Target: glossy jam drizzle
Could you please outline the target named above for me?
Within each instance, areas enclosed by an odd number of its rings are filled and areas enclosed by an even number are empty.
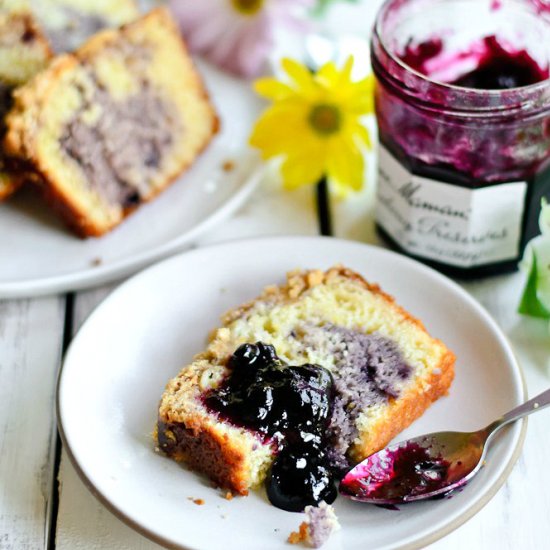
[[[235,352],[228,362],[230,374],[220,388],[211,391],[204,399],[206,405],[234,424],[253,429],[277,444],[278,453],[269,476],[267,488],[268,497],[275,506],[290,511],[301,511],[308,505],[317,505],[323,500],[330,504],[335,500],[337,493],[324,449],[326,445],[324,438],[328,424],[333,400],[333,378],[329,371],[317,365],[289,366],[277,357],[275,349],[271,346],[259,342],[255,344],[243,344]]]

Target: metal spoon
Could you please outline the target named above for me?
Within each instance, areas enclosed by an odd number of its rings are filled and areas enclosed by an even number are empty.
[[[550,389],[509,412],[485,428],[473,433],[453,432],[440,432],[417,437],[388,447],[370,456],[348,472],[341,482],[339,490],[341,494],[354,500],[382,505],[395,505],[437,497],[442,497],[464,485],[475,476],[484,464],[488,444],[502,427],[550,405]]]

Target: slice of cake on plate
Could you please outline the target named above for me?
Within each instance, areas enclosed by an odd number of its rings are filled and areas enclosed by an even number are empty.
[[[6,118],[7,128],[5,146],[9,153],[27,164],[41,184],[50,203],[63,214],[71,226],[82,236],[99,236],[113,228],[142,203],[150,200],[163,190],[189,166],[206,146],[218,129],[218,119],[177,28],[167,10],[159,8],[141,18],[120,28],[101,31],[73,53],[60,56],[30,82],[16,91],[14,107]]]
[[[430,336],[420,321],[410,315],[376,285],[368,283],[356,273],[341,266],[324,272],[315,270],[291,273],[285,286],[267,288],[259,298],[227,313],[206,349],[168,383],[159,407],[157,433],[159,448],[172,458],[184,461],[222,486],[242,494],[261,483],[269,475],[268,496],[286,509],[297,510],[324,500],[330,503],[336,496],[326,479],[328,470],[338,476],[352,465],[387,445],[391,439],[422,415],[431,403],[447,393],[454,376],[454,355],[442,342]],[[312,483],[313,498],[300,501],[300,495],[291,495],[290,502],[283,493]],[[306,477],[295,476],[288,484],[283,478],[289,464],[305,468]],[[320,485],[312,480],[316,475]]]
[[[0,0],[0,134],[5,132],[4,117],[11,107],[13,89],[25,83],[32,77],[47,66],[55,52],[68,51],[79,45],[87,38],[102,28],[121,25],[138,17],[139,13],[133,0],[122,0],[115,2],[108,0]],[[18,189],[27,178],[21,163],[9,158],[0,150],[0,200],[5,199]]]

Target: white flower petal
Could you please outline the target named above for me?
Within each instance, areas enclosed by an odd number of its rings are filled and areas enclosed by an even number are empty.
[[[233,26],[233,22],[230,17],[214,17],[192,29],[189,30],[189,42],[192,49],[198,52],[203,52],[211,49],[220,43],[226,44],[224,39],[227,34],[234,33]]]
[[[170,0],[169,6],[173,14],[183,28],[192,28],[202,24],[209,19],[216,16],[219,11],[219,0],[202,0],[198,2],[195,0]]]
[[[211,44],[211,46],[207,52],[210,59],[216,63],[226,67],[226,68],[230,68],[228,65],[236,55],[239,41],[242,35],[244,26],[241,21],[237,21],[235,24],[227,25],[220,34],[217,41]]]
[[[550,235],[550,206],[545,199],[543,199],[541,211],[539,217],[539,225],[542,235]]]
[[[266,17],[261,17],[252,25],[240,37],[236,54],[241,71],[246,76],[252,76],[258,74],[262,67],[262,65],[273,46],[273,35],[272,28]]]
[[[274,26],[283,27],[295,23],[306,6],[310,5],[313,0],[266,0],[260,11],[252,15],[245,15],[237,11],[230,0],[170,0],[170,7],[177,18],[183,34],[192,50],[203,54],[215,63],[232,72],[247,76],[252,76],[258,74],[273,45]]]

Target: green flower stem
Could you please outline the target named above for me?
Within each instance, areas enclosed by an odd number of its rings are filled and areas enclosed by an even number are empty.
[[[326,176],[323,176],[316,186],[317,210],[318,210],[320,234],[324,236],[333,236],[329,191],[328,188],[328,182]]]

